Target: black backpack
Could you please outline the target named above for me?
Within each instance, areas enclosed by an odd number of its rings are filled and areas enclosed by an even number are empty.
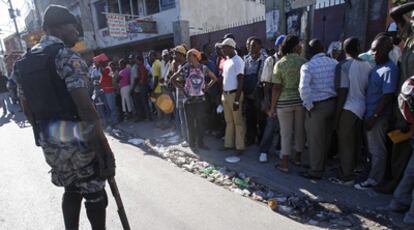
[[[27,53],[23,58],[16,62],[16,67],[18,71],[18,75],[16,76],[17,82],[22,88],[25,99],[29,106],[35,121],[61,120],[74,121],[79,121],[77,109],[70,94],[67,89],[65,81],[57,74],[55,60],[56,56],[60,49],[64,48],[63,44],[56,44],[45,47],[42,52],[35,52]]]

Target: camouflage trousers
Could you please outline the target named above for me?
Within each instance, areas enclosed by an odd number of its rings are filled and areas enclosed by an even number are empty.
[[[71,186],[77,187],[81,193],[92,193],[103,190],[105,185],[105,180],[98,177],[96,172],[95,159],[96,155],[86,143],[81,141],[78,139],[72,139],[62,138],[63,135],[42,135],[42,132],[39,138],[39,142],[43,150],[46,161],[51,168],[52,183],[58,186],[64,187]]]

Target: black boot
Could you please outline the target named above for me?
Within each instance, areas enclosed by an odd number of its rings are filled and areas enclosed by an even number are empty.
[[[92,229],[93,230],[105,230],[106,222],[106,209],[108,202],[107,195],[105,191],[105,190],[98,192],[84,195],[85,199],[86,199],[85,204],[87,215],[91,225]]]
[[[62,204],[62,208],[65,226],[65,230],[78,230],[79,226],[79,217],[81,208],[82,196],[80,193],[73,189],[69,188],[65,188],[65,192],[63,195]]]

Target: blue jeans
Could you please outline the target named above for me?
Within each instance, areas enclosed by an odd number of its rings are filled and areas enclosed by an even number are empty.
[[[115,98],[115,94],[113,93],[105,93],[106,103],[107,101],[107,106],[109,109],[108,115],[109,114],[108,120],[112,121],[111,122],[111,124],[115,124],[118,123],[119,119],[119,116],[118,111],[116,105]]]
[[[277,118],[278,117],[267,117],[266,125],[264,131],[263,136],[261,140],[260,147],[260,152],[263,153],[269,153],[269,151],[272,146],[273,140],[276,134],[279,142],[280,136],[279,122]]]

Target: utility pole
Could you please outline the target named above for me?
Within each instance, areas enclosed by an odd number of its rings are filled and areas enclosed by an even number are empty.
[[[9,14],[11,19],[13,20],[16,32],[16,34],[18,38],[19,46],[21,51],[24,51],[23,48],[22,42],[19,30],[17,24],[15,10],[13,8],[12,1],[10,0],[8,0],[9,6],[10,7],[9,10]]]
[[[36,18],[38,28],[36,29],[41,30],[42,26],[42,20],[41,15],[40,13],[38,4],[38,0],[33,0],[34,8],[35,8]]]

